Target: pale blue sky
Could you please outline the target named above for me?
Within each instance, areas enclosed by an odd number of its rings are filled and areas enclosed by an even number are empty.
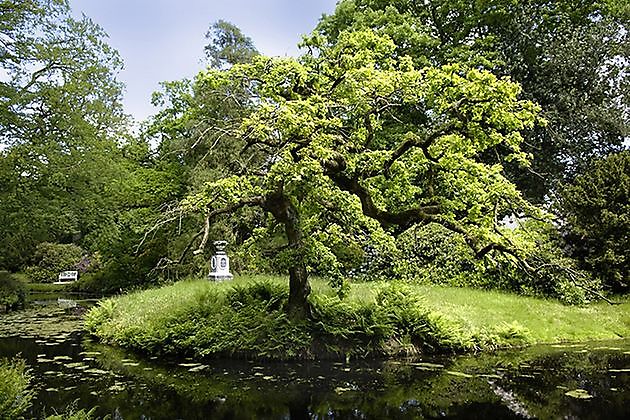
[[[140,120],[155,112],[150,103],[151,92],[157,90],[159,81],[179,79],[192,76],[204,67],[200,61],[203,56],[204,36],[210,23],[223,19],[236,24],[244,33],[252,38],[258,50],[267,55],[298,55],[297,45],[302,35],[311,31],[323,13],[329,14],[333,12],[336,0],[161,0],[69,0],[74,14],[78,16],[84,13],[101,26],[109,35],[109,44],[118,50],[125,63],[125,68],[118,77],[126,84],[125,111]]]

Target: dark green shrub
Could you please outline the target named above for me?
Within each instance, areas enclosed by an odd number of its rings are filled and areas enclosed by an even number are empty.
[[[26,290],[24,285],[19,281],[13,278],[8,272],[0,271],[0,306],[7,310],[16,309],[24,306],[26,295]]]
[[[236,310],[246,306],[263,306],[270,310],[282,309],[288,301],[288,292],[287,288],[280,285],[262,281],[244,286],[235,286],[227,292],[226,299],[230,306]]]
[[[484,259],[476,259],[474,254],[462,237],[437,224],[413,227],[398,238],[397,245],[402,257],[395,260],[395,270],[399,278],[409,281],[460,287],[467,287],[502,290],[526,295],[556,298],[568,304],[581,304],[596,296],[586,290],[600,290],[599,283],[577,269],[574,262],[563,253],[561,246],[561,239],[556,228],[550,223],[535,221],[522,221],[513,231],[515,239],[522,238],[524,243],[535,243],[537,252],[522,256],[532,269],[528,270],[514,260],[514,256],[498,253],[488,254]]]
[[[601,280],[605,287],[614,292],[621,293],[630,293],[630,151],[626,150],[593,163],[590,168],[562,188],[558,205],[559,210],[566,223],[564,227],[566,231],[565,239],[570,248],[572,255],[580,261],[583,267]]]
[[[61,244],[44,242],[37,246],[34,258],[36,265],[27,268],[26,273],[33,282],[52,282],[57,280],[60,272],[68,270],[77,270],[82,262],[85,252],[82,248],[73,244]]]
[[[496,280],[499,289],[516,292],[525,295],[555,298],[567,304],[583,304],[589,301],[598,299],[596,293],[602,289],[600,283],[586,272],[579,270],[574,260],[566,256],[563,250],[560,234],[555,226],[548,223],[530,220],[517,229],[517,234],[528,237],[528,241],[535,243],[536,251],[523,260],[530,266],[529,270],[515,268],[514,261],[507,260],[512,256],[501,255],[494,258],[494,265],[487,265],[486,272]]]

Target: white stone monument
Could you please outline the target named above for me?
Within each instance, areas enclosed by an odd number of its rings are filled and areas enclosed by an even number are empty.
[[[208,276],[210,280],[218,281],[229,280],[233,280],[233,275],[229,271],[229,258],[225,252],[225,248],[228,242],[225,241],[214,241],[213,244],[215,248],[216,252],[212,257],[211,262],[211,270]]]

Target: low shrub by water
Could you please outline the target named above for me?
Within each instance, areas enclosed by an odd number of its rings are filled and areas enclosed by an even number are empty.
[[[27,370],[24,360],[16,358],[12,360],[0,359],[0,418],[7,419],[20,418],[30,406],[34,393],[29,387],[30,381],[30,375]]]
[[[5,419],[9,420],[26,418],[27,411],[31,408],[32,402],[35,396],[35,392],[31,386],[32,378],[31,374],[24,360],[19,358],[9,359],[0,359],[0,419]],[[63,412],[50,415],[44,415],[40,418],[47,420],[90,420],[95,418],[95,409],[87,410],[77,408],[78,400],[66,408]]]
[[[19,281],[13,278],[8,272],[0,271],[0,310],[9,310],[16,309],[23,306],[25,302],[26,294],[25,286]]]

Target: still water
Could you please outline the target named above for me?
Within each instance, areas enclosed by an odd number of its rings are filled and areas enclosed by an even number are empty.
[[[97,407],[96,414],[117,419],[372,419],[459,418],[467,419],[518,418],[630,419],[630,340],[542,346],[478,355],[429,357],[411,361],[373,361],[281,363],[238,361],[163,360],[134,354],[92,342],[81,333],[81,314],[92,301],[77,301],[67,298],[42,300],[26,310],[0,316],[0,357],[22,356],[32,370],[37,396],[27,418],[39,418],[62,411],[71,404],[79,408]]]

